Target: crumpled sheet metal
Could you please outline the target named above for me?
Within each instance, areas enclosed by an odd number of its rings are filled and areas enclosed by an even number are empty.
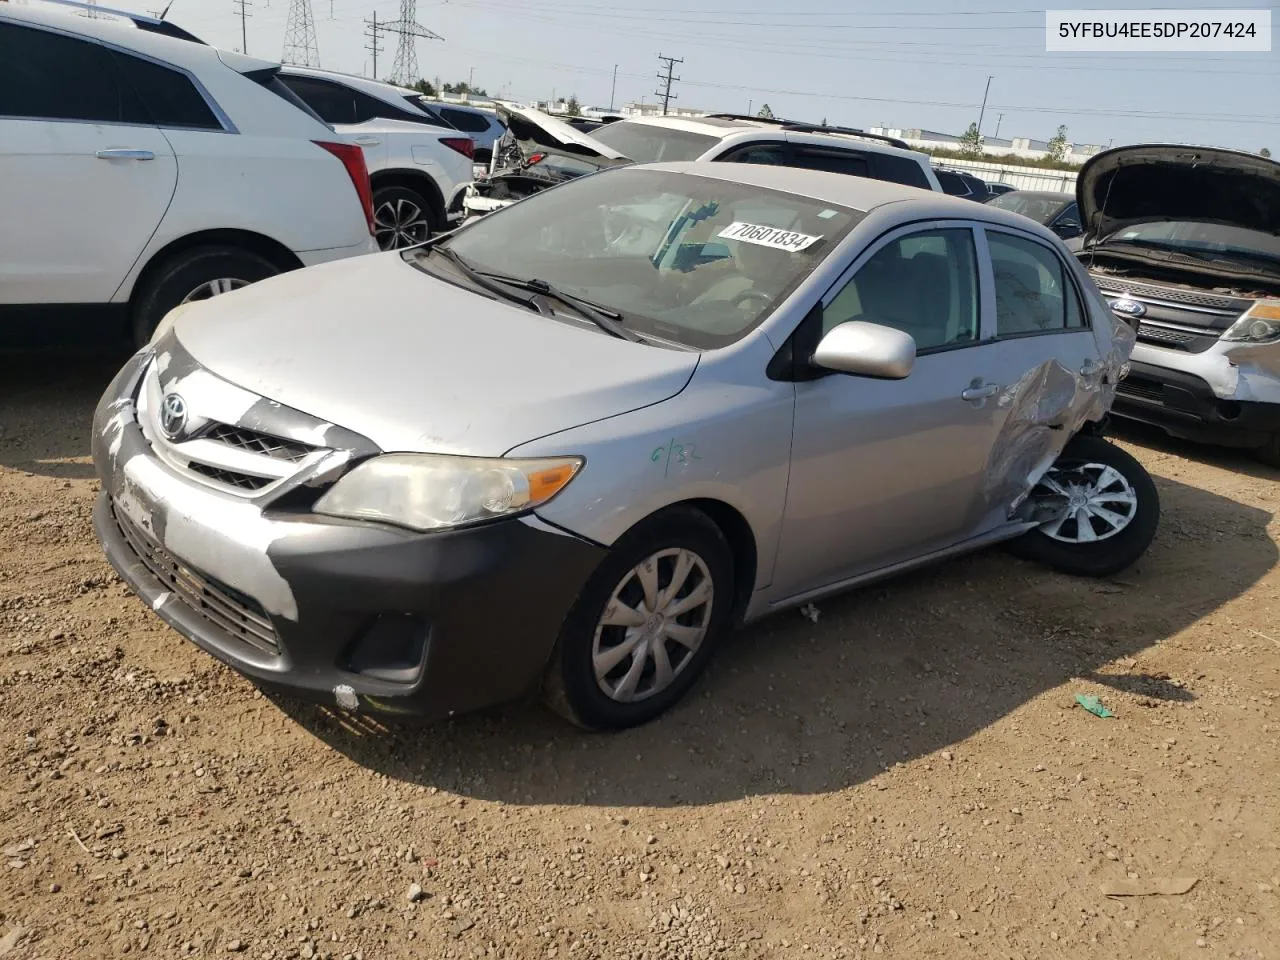
[[[1087,422],[1101,420],[1110,409],[1119,380],[1127,373],[1128,360],[1136,340],[1134,329],[1111,317],[1109,309],[1104,323],[1094,314],[1093,332],[1101,362],[1087,372],[1073,371],[1054,358],[1032,369],[995,399],[1008,412],[987,464],[984,482],[986,503],[1006,504],[1010,518],[1016,514],[1040,479],[1058,457],[1067,443]]]

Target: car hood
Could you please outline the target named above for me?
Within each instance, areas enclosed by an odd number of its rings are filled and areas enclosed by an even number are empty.
[[[567,123],[535,109],[508,104],[498,104],[495,108],[500,119],[517,141],[589,156],[595,156],[611,159],[625,159],[622,154]]]
[[[663,401],[685,388],[698,362],[697,353],[623,341],[598,330],[543,317],[523,307],[491,299],[425,274],[394,252],[354,258],[288,273],[185,308],[174,320],[172,333],[193,360],[224,380],[283,405],[365,436],[383,450],[497,456],[533,439]]]
[[[1086,162],[1078,174],[1076,196],[1087,238],[1101,241],[1130,226],[1147,222],[1172,221],[1204,221],[1280,235],[1280,164],[1259,156],[1217,148],[1157,144],[1122,147],[1099,153]]]

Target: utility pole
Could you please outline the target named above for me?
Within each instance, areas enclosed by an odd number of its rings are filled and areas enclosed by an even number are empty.
[[[381,49],[380,40],[380,27],[375,9],[367,22],[368,26],[366,33],[369,39],[369,45],[365,48],[370,51],[372,56],[372,79],[377,80],[378,73],[377,62],[379,53]]]
[[[318,49],[310,0],[291,0],[286,23],[286,30],[281,61],[286,64],[313,67],[319,67]]]
[[[612,114],[615,108],[616,84],[618,68],[616,63],[613,68],[610,103],[609,109]]]
[[[416,22],[416,0],[401,0],[399,18],[384,25],[383,29],[388,32],[398,34],[399,40],[391,77],[391,82],[406,86],[410,86],[418,81],[418,65],[416,51],[416,38],[443,40],[441,36],[422,26]]]
[[[249,15],[246,9],[252,5],[250,0],[233,0],[233,4],[236,8],[241,20],[242,34],[242,44],[241,53],[248,55],[247,44],[247,29],[246,20]]]
[[[980,138],[983,119],[985,112],[985,107],[990,86],[993,76],[988,75],[987,81],[979,117],[977,128]]]
[[[659,54],[658,59],[666,64],[666,74],[660,72],[657,76],[659,81],[664,84],[663,89],[655,92],[656,96],[662,98],[663,104],[663,116],[667,115],[669,108],[670,101],[679,98],[671,92],[673,82],[679,81],[681,78],[673,75],[674,64],[685,62],[681,58],[667,57]]]
[[[465,100],[469,100],[474,89],[474,67],[470,67],[469,71],[467,88],[467,92],[464,98]]]
[[[998,138],[1000,127],[1003,119],[1004,113],[999,113],[998,118],[997,127],[994,136],[996,138]]]

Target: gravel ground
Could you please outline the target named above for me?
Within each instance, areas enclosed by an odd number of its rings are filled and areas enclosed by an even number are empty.
[[[297,958],[493,957],[682,960],[716,957],[1280,957],[1280,576],[1276,575],[1280,476],[1241,457],[1129,432],[1121,439],[1156,475],[1165,513],[1154,548],[1140,566],[1109,582],[1077,581],[992,551],[821,604],[818,623],[791,612],[735,636],[687,702],[658,723],[620,735],[582,735],[530,705],[438,725],[394,726],[266,696],[163,626],[109,571],[90,532],[95,483],[87,455],[89,414],[119,358],[0,357],[0,847],[0,957],[56,959],[123,956]],[[1189,893],[1106,897],[1104,883],[1195,878]],[[1117,716],[1101,720],[1074,706],[1074,694],[1097,694]]]

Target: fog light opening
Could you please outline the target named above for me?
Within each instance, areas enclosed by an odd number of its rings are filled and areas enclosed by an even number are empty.
[[[1218,401],[1217,408],[1219,418],[1224,421],[1233,421],[1239,418],[1242,412],[1241,405],[1235,401]]]

